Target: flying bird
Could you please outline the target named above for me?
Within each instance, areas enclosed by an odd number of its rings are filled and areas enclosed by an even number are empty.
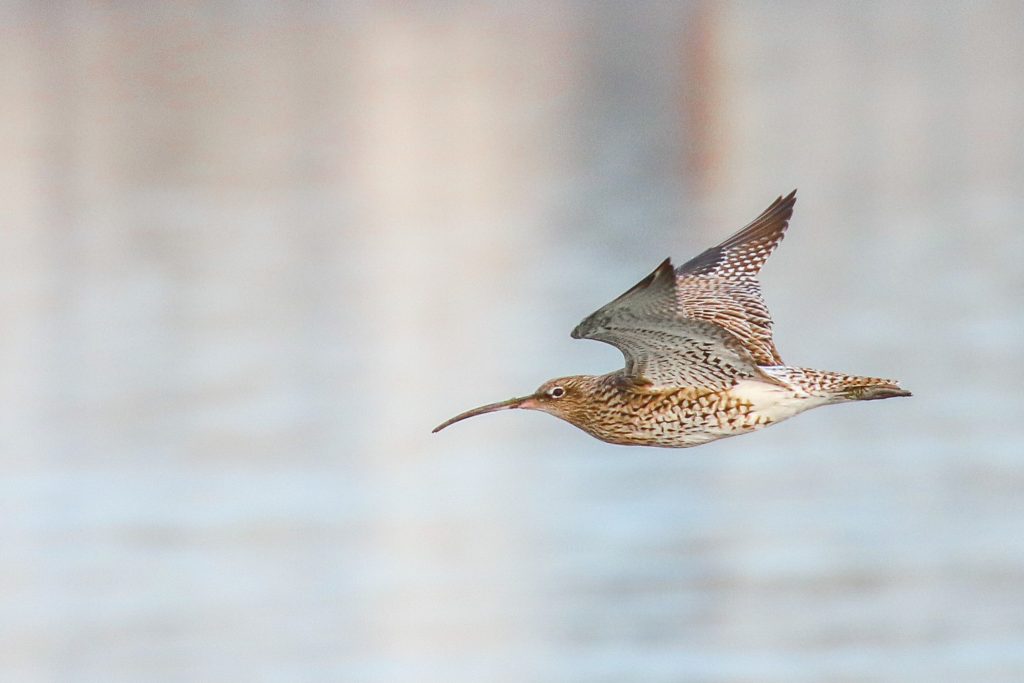
[[[597,340],[616,346],[625,356],[625,367],[607,374],[562,377],[545,382],[532,394],[468,410],[440,424],[434,432],[467,418],[504,409],[530,409],[549,413],[608,443],[682,448],[761,429],[815,407],[839,403],[910,396],[896,381],[785,365],[772,339],[772,321],[756,275],[783,238],[796,203],[796,190],[778,199],[741,231],[676,268],[669,258],[628,291],[584,319],[572,332],[572,338]]]

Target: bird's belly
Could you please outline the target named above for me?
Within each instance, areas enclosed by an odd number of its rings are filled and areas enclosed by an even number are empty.
[[[751,413],[765,420],[770,424],[781,421],[812,408],[823,405],[827,402],[824,398],[812,396],[801,390],[754,380],[743,380],[728,390],[731,395],[744,402],[749,404]]]

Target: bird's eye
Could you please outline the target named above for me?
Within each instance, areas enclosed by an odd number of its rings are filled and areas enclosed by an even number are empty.
[[[548,394],[552,398],[560,398],[564,396],[565,392],[564,388],[560,386],[556,386],[549,390]]]

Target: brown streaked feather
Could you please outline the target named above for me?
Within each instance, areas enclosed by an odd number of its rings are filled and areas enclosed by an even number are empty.
[[[747,226],[720,244],[707,250],[677,269],[680,312],[685,316],[714,323],[734,334],[747,349],[758,365],[766,366],[783,364],[772,337],[772,320],[756,277],[762,266],[783,238],[794,209],[797,194],[795,190],[785,197],[780,197]]]

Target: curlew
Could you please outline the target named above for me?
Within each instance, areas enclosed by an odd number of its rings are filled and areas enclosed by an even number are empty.
[[[910,396],[896,381],[785,365],[772,339],[772,322],[757,279],[758,272],[784,236],[796,201],[795,192],[778,199],[741,231],[675,269],[669,258],[628,291],[584,319],[572,332],[572,338],[597,340],[616,346],[625,356],[625,367],[605,375],[560,377],[546,382],[530,395],[482,406],[455,416],[433,429],[434,433],[465,418],[505,409],[531,409],[549,413],[610,444],[674,447],[689,447],[757,430],[821,405]]]

